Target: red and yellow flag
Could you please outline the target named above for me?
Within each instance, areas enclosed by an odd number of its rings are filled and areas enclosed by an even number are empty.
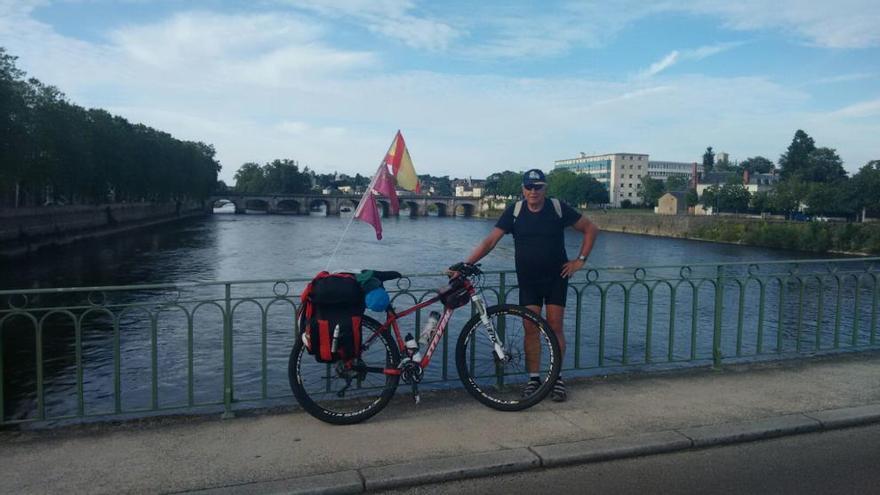
[[[420,192],[420,184],[403,137],[399,129],[385,157],[384,163],[391,167],[392,174],[396,179],[398,186],[409,191]]]

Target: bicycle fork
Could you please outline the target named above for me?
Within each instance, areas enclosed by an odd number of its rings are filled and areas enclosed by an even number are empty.
[[[476,293],[471,296],[472,302],[476,308],[482,323],[486,329],[490,339],[493,344],[493,349],[495,356],[498,361],[503,363],[507,360],[507,356],[504,350],[502,343],[498,337],[493,321],[490,319],[486,310],[486,305],[485,300],[481,293]]]

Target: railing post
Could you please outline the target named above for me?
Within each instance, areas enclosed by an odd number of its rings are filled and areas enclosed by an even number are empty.
[[[0,427],[4,424],[5,417],[4,406],[4,384],[5,378],[3,370],[4,370],[3,355],[3,326],[4,325],[0,324]]]
[[[713,346],[712,350],[713,358],[713,369],[720,369],[722,356],[721,349],[722,317],[723,307],[723,286],[724,282],[723,271],[723,265],[718,265],[717,270],[715,296],[715,313],[713,337]]]
[[[235,417],[232,410],[233,392],[233,376],[232,335],[232,320],[231,283],[225,283],[225,304],[224,327],[223,339],[224,359],[224,411],[220,418],[224,419],[229,419]]]

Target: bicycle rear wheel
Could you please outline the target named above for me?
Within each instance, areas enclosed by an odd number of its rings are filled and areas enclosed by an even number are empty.
[[[456,350],[456,364],[460,378],[466,390],[480,402],[492,408],[504,411],[517,411],[531,407],[547,396],[560,372],[562,361],[557,337],[548,324],[541,316],[521,306],[511,305],[498,305],[487,308],[487,315],[495,330],[505,355],[504,360],[498,360],[489,332],[478,314],[466,323],[458,339]],[[535,335],[531,334],[530,353],[531,371],[526,362],[526,330],[524,321],[535,327]],[[539,384],[531,393],[523,394],[530,377],[530,373],[538,373]]]
[[[399,361],[399,352],[395,342],[387,331],[379,333],[380,324],[375,320],[365,316],[362,320],[362,333],[364,337],[363,351],[359,359],[348,364],[342,362],[328,363],[319,363],[307,351],[300,337],[296,339],[289,360],[289,380],[294,397],[307,412],[318,419],[333,424],[352,424],[364,421],[379,412],[393,398],[399,379],[399,375],[386,375],[380,371],[385,368],[396,368]]]

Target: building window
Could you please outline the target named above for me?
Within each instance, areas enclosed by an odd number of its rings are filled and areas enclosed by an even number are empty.
[[[629,174],[629,179],[632,179],[633,177],[633,175],[631,174]]]
[[[628,197],[632,197],[632,192],[630,192],[629,194],[628,192]]]

